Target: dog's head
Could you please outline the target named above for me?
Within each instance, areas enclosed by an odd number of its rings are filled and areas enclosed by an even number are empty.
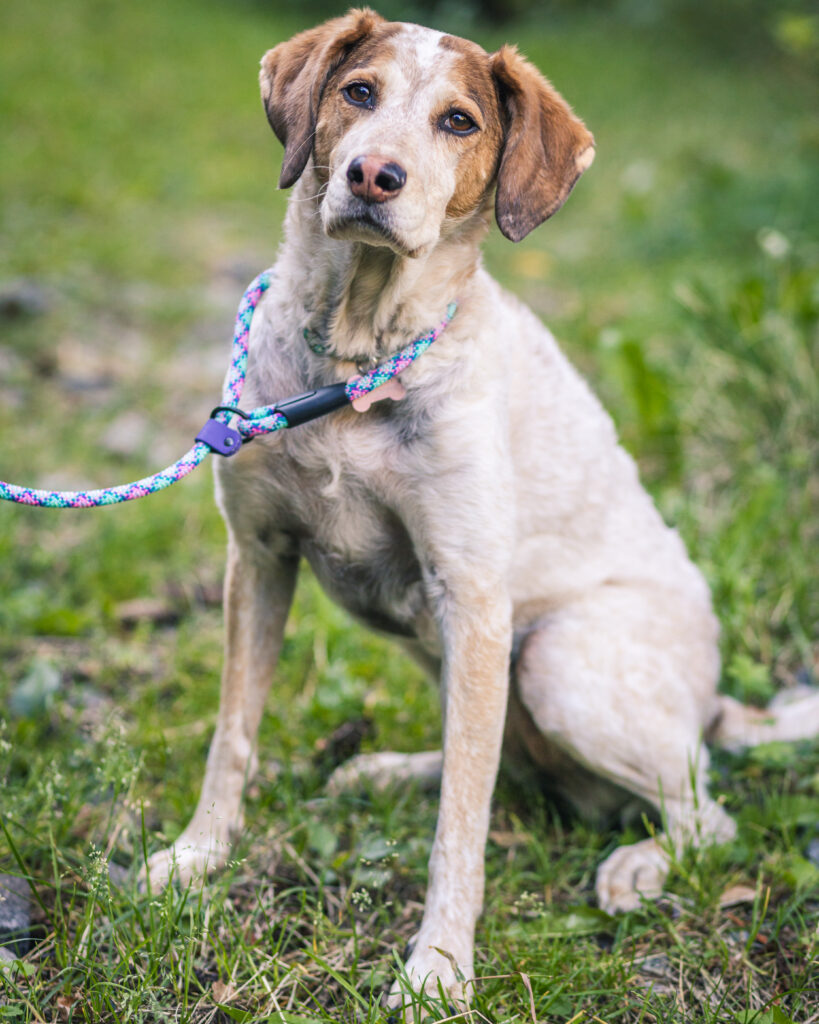
[[[411,24],[387,22],[368,8],[329,21],[271,49],[262,59],[261,90],[270,125],[286,149],[279,187],[288,188],[298,180],[311,157],[320,188],[322,222],[328,236],[387,246],[404,256],[429,252],[439,239],[489,204],[495,188],[495,213],[502,233],[516,242],[557,211],[594,156],[593,137],[551,85],[513,47],[505,46],[491,56],[472,42]]]

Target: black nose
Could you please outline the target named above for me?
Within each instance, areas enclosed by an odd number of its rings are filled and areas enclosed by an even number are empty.
[[[407,174],[401,166],[392,161],[382,162],[380,158],[366,155],[361,155],[353,159],[347,168],[347,177],[352,193],[370,203],[380,203],[392,198],[399,192],[406,182]]]

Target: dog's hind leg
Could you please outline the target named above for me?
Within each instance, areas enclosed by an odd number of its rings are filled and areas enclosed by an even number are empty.
[[[326,786],[327,793],[332,796],[368,785],[377,790],[383,790],[397,783],[416,782],[424,789],[436,787],[440,782],[443,763],[443,751],[427,751],[415,753],[385,752],[358,754],[332,772]]]
[[[653,593],[625,586],[605,586],[543,619],[522,644],[516,668],[516,689],[521,701],[548,745],[553,745],[583,767],[654,806],[668,826],[667,842],[651,839],[617,849],[602,865],[596,878],[599,904],[609,911],[629,909],[639,905],[640,898],[659,895],[668,869],[667,844],[679,850],[686,843],[725,842],[735,833],[734,823],[707,792],[708,754],[700,738],[716,707],[715,687],[718,668],[715,623],[707,606],[681,598],[673,592]],[[571,778],[561,788],[571,793]]]
[[[182,885],[226,863],[232,837],[242,827],[242,793],[254,767],[256,737],[263,708],[278,657],[297,572],[297,558],[282,552],[277,554],[271,541],[238,543],[232,536],[228,546],[228,558],[224,592],[226,639],[220,703],[216,728],[209,752],[201,794],[192,819],[172,846],[151,856],[143,872],[153,887],[164,887],[172,876]]]
[[[808,686],[798,686],[790,690],[782,690],[765,709],[746,706],[728,696],[720,696],[719,701],[719,711],[709,730],[708,739],[716,745],[735,751],[762,743],[774,741],[795,741],[819,737],[819,688]]]
[[[701,748],[699,763],[693,765],[687,793],[678,799],[667,798],[661,793],[651,801],[661,810],[667,831],[665,835],[618,847],[599,867],[596,880],[596,889],[599,905],[609,912],[625,911],[638,908],[642,899],[657,898],[661,893],[669,868],[670,853],[679,856],[686,845],[699,846],[729,841],[736,833],[735,823],[707,793],[705,782],[707,763],[705,749]]]

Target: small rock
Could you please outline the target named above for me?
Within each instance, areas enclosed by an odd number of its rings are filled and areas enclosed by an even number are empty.
[[[819,868],[819,838],[814,838],[809,844],[806,851],[806,857],[813,865]]]
[[[638,972],[629,981],[641,988],[651,988],[654,993],[666,995],[672,993],[675,989],[675,979],[673,966],[665,954],[658,954],[635,961],[634,965]]]
[[[0,977],[5,974],[12,974],[14,967],[19,958],[10,950],[0,945]],[[8,1000],[0,991],[0,1007],[8,1006]]]
[[[45,289],[34,281],[23,279],[0,283],[0,319],[9,320],[42,314],[48,310],[50,303],[48,295]]]
[[[108,863],[108,871],[109,879],[112,885],[117,888],[122,888],[128,880],[129,872],[127,868],[110,861]]]
[[[33,719],[43,716],[51,707],[62,682],[61,673],[52,660],[42,657],[36,657],[31,663],[25,676],[14,686],[8,701],[9,710],[14,717]]]
[[[30,935],[31,922],[30,907],[30,890],[26,881],[16,876],[8,875],[0,875],[0,945],[11,951],[15,957],[22,957],[31,948],[33,941]]]

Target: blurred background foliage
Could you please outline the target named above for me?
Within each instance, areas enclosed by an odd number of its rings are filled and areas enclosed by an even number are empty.
[[[722,0],[716,4],[702,0],[383,0],[371,5],[385,17],[445,27],[447,31],[457,31],[457,27],[480,23],[500,25],[534,21],[554,23],[592,15],[601,27],[608,22],[637,29],[653,27],[683,35],[693,44],[716,50],[729,58],[759,49],[780,51],[791,57],[808,60],[819,55],[819,16],[812,0]],[[301,9],[318,18],[339,14],[340,7],[325,0],[302,0]],[[263,8],[266,0],[240,0]]]

